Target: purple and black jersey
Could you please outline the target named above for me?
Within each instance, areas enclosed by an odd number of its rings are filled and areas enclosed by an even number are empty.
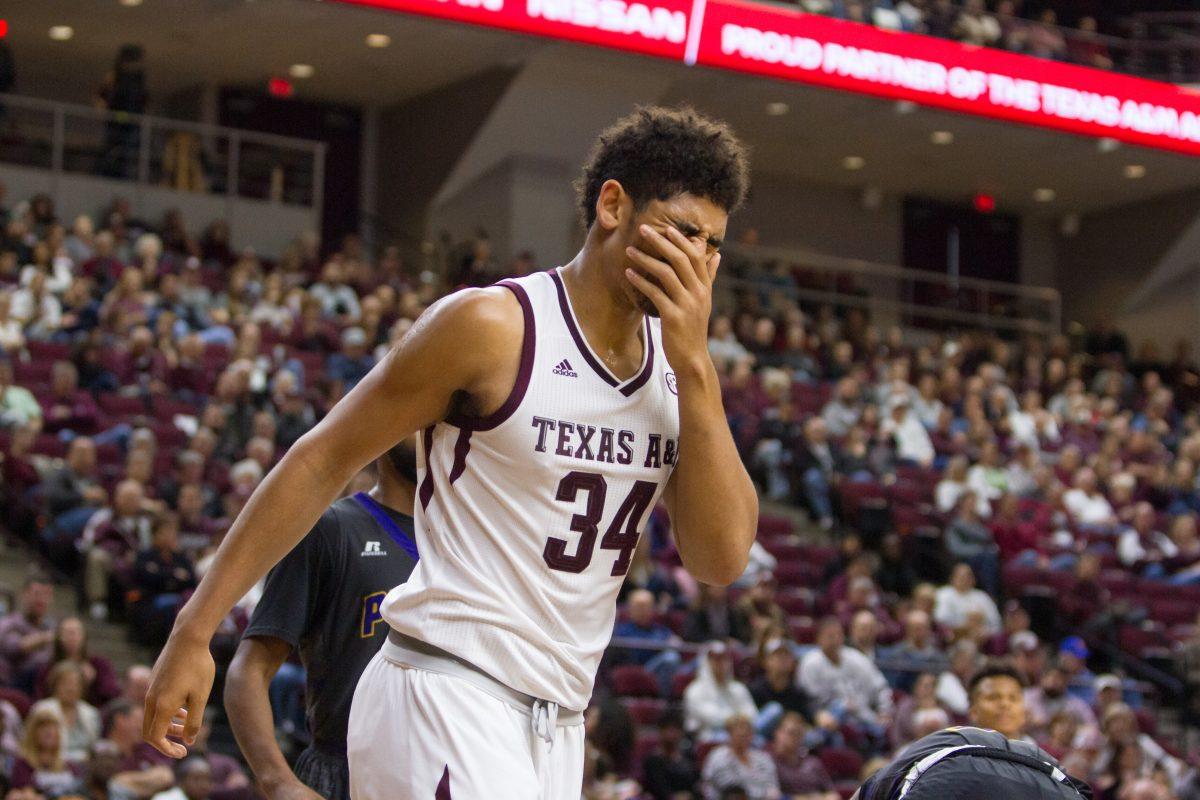
[[[407,580],[416,563],[412,517],[383,506],[366,494],[339,499],[322,516],[309,534],[268,574],[262,595],[244,636],[279,638],[297,649],[307,674],[307,714],[314,745],[329,752],[344,752],[350,706],[359,676],[386,638],[388,627],[379,610],[386,593]]]

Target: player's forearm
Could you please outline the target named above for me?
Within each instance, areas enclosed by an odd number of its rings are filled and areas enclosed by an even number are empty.
[[[257,780],[269,794],[273,787],[295,778],[277,743],[269,695],[269,686],[282,661],[271,654],[266,647],[252,640],[243,640],[231,664],[226,681],[224,698],[226,707],[237,711],[228,715],[230,724],[241,751]]]
[[[223,541],[213,563],[190,599],[180,612],[171,636],[208,642],[225,616],[262,576],[302,539],[352,476],[353,470],[340,466],[302,438],[256,489]]]
[[[680,419],[680,459],[674,475],[676,484],[675,523],[679,551],[685,567],[697,580],[714,585],[726,585],[737,579],[745,569],[757,526],[758,500],[755,488],[741,461],[725,417],[717,374],[706,354],[694,362],[676,369]]]

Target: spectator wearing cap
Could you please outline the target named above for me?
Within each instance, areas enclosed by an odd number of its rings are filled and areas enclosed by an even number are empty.
[[[845,636],[841,622],[834,617],[826,617],[820,624],[817,636],[817,647],[804,654],[797,671],[797,683],[819,707],[827,709],[841,722],[859,729],[877,741],[881,741],[892,714],[892,692],[883,675],[868,657],[845,645]]]
[[[682,659],[676,647],[683,643],[666,626],[656,621],[655,596],[647,589],[636,589],[627,596],[626,607],[628,619],[618,622],[614,630],[614,638],[631,641],[642,641],[656,646],[644,648],[629,647],[622,650],[618,658],[623,661],[641,666],[655,676],[663,694],[668,694],[675,673]]]
[[[698,657],[699,661],[696,677],[685,690],[683,700],[686,728],[698,742],[724,741],[726,737],[725,725],[733,717],[742,716],[751,721],[757,716],[758,710],[747,687],[734,677],[729,650],[725,642],[714,640],[706,644]]]
[[[20,598],[20,608],[0,619],[0,655],[4,656],[0,664],[0,678],[6,684],[31,692],[37,669],[43,665],[52,653],[56,622],[52,615],[53,599],[53,587],[48,578],[38,574],[32,574],[26,579]]]
[[[341,352],[329,356],[326,372],[327,376],[334,386],[334,397],[338,397],[354,388],[370,371],[374,365],[374,358],[368,351],[368,342],[362,328],[352,327],[343,331],[341,339]]]
[[[1123,701],[1124,691],[1123,683],[1117,675],[1111,673],[1107,673],[1096,677],[1093,686],[1096,698],[1092,708],[1096,719],[1102,719],[1108,708],[1115,703]]]
[[[51,709],[63,722],[63,751],[65,759],[80,764],[86,762],[91,747],[100,738],[101,720],[98,710],[83,699],[85,688],[85,677],[79,664],[72,661],[61,661],[50,670],[47,680],[50,690],[50,696],[34,704],[30,714],[42,709]]]
[[[1067,691],[1090,706],[1095,701],[1094,686],[1095,676],[1087,667],[1089,652],[1088,646],[1080,636],[1072,635],[1063,639],[1059,646],[1058,663],[1065,674],[1067,682]]]
[[[771,736],[769,751],[775,765],[780,788],[784,796],[793,800],[837,800],[840,796],[834,787],[832,779],[818,758],[811,753],[806,743],[808,726],[803,716],[795,712],[787,712],[782,718]]]
[[[727,743],[719,746],[710,752],[703,765],[702,774],[703,797],[707,800],[721,800],[725,791],[733,787],[740,787],[750,800],[779,800],[782,796],[775,764],[770,755],[753,747],[754,732],[749,718],[744,715],[734,715],[726,721]]]

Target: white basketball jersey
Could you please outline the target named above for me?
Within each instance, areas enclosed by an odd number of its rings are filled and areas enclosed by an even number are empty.
[[[501,283],[516,295],[524,311],[524,341],[516,384],[504,405],[487,419],[450,418],[424,431],[420,449],[416,533],[420,559],[409,580],[388,593],[381,610],[391,627],[464,659],[513,689],[573,710],[584,710],[591,696],[596,670],[613,629],[616,597],[643,528],[678,459],[679,420],[675,378],[663,353],[659,321],[647,317],[643,331],[643,364],[629,380],[619,381],[588,348],[557,270]]]

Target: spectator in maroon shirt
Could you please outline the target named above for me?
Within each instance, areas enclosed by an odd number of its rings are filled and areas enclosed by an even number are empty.
[[[832,779],[819,760],[808,751],[805,741],[808,726],[802,716],[795,712],[787,712],[775,729],[770,745],[769,752],[775,764],[780,788],[786,797],[796,800],[837,800],[840,796],[834,787]]]
[[[1038,544],[1038,531],[1036,523],[1023,517],[1020,511],[1020,498],[1013,494],[1006,494],[1000,498],[997,504],[996,512],[987,525],[999,550],[1002,564],[1006,562],[1027,551],[1036,551]]]
[[[113,370],[124,392],[130,392],[135,390],[139,393],[164,393],[168,388],[167,380],[170,371],[166,360],[163,355],[154,345],[154,335],[148,327],[140,325],[130,332],[126,346],[114,359]]]
[[[114,580],[118,586],[128,586],[136,553],[150,541],[149,515],[155,512],[159,506],[147,500],[142,485],[133,480],[124,480],[116,487],[111,508],[102,509],[93,516],[84,532],[83,545],[86,556],[85,589],[92,617],[101,620],[107,617],[110,589]]]
[[[1071,589],[1060,597],[1060,608],[1065,622],[1071,630],[1082,629],[1109,605],[1110,594],[1099,582],[1102,563],[1101,558],[1094,552],[1084,552],[1079,558],[1075,567],[1075,579]]]
[[[121,687],[115,670],[111,662],[105,656],[89,653],[87,630],[79,618],[73,616],[62,619],[55,630],[52,653],[49,659],[40,671],[36,685],[36,696],[40,698],[49,695],[48,675],[53,666],[64,661],[72,661],[80,667],[85,684],[84,699],[90,704],[99,707],[121,695]]]
[[[300,350],[317,352],[323,354],[331,353],[340,346],[340,341],[332,325],[326,321],[322,315],[321,302],[307,293],[302,300],[299,318],[293,327],[287,341],[290,346]]]
[[[100,411],[94,399],[89,393],[78,388],[78,371],[70,361],[57,361],[52,368],[50,393],[41,399],[44,421],[44,431],[51,433],[68,430],[81,435],[89,435],[97,432],[100,415]]]
[[[119,757],[116,773],[109,783],[130,795],[138,797],[150,797],[159,792],[170,788],[174,783],[174,775],[170,766],[173,761],[142,740],[143,708],[123,698],[111,702],[103,709],[104,737],[116,745]]]
[[[205,346],[202,339],[195,333],[182,338],[178,345],[176,363],[169,368],[166,377],[166,383],[170,392],[189,402],[205,397],[212,392],[213,377],[205,361]]]
[[[95,255],[81,265],[80,270],[83,276],[92,279],[94,287],[94,296],[99,299],[109,292],[117,282],[125,266],[115,255],[115,239],[112,232],[105,230],[95,236]]]
[[[0,683],[31,690],[37,668],[49,657],[54,635],[55,622],[52,615],[53,587],[48,579],[38,574],[27,577],[20,599],[20,608],[0,619]]]
[[[1070,59],[1076,63],[1099,69],[1112,69],[1114,63],[1107,45],[1101,39],[1097,31],[1097,20],[1091,16],[1086,16],[1079,19],[1076,25],[1077,30],[1073,31],[1068,42],[1068,51]]]

